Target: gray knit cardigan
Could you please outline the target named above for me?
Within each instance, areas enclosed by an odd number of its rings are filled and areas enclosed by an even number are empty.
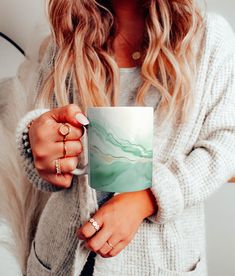
[[[160,100],[160,95],[156,90],[152,95],[152,100],[149,104],[155,107],[154,137],[153,182],[151,188],[159,208],[157,214],[151,215],[143,221],[133,239],[117,256],[110,258],[103,258],[97,254],[94,269],[94,276],[103,276],[107,275],[120,276],[188,276],[207,276],[205,245],[205,230],[204,203],[207,198],[224,183],[228,181],[235,173],[235,41],[234,34],[229,24],[220,16],[212,14],[206,18],[206,29],[201,46],[201,52],[195,87],[195,101],[188,122],[183,124],[169,121],[168,127],[160,129],[158,120],[159,116],[158,104]],[[41,216],[28,260],[27,269],[27,276],[70,276],[79,276],[89,252],[84,246],[84,242],[76,238],[75,231],[94,214],[98,207],[97,202],[96,191],[88,186],[87,176],[73,178],[72,188],[60,190],[40,178],[32,162],[25,156],[22,146],[22,133],[27,123],[41,114],[46,110],[33,110],[20,120],[17,129],[17,142],[25,171],[31,183],[39,189],[52,192]],[[41,73],[46,72],[51,63],[51,53],[48,49],[47,57],[44,61]],[[80,163],[84,163],[88,160],[84,153]],[[85,152],[87,136],[83,138]],[[44,78],[40,77],[41,83]]]

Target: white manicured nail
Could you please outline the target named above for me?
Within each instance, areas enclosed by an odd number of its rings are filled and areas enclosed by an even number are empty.
[[[81,113],[77,113],[75,117],[77,121],[83,125],[88,125],[89,123],[88,118],[87,120],[86,116]]]
[[[71,174],[78,176],[80,176],[88,174],[88,168],[86,165],[84,168],[78,169],[78,168],[72,171]]]

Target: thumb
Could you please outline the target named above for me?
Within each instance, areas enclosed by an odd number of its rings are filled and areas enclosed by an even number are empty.
[[[80,107],[75,104],[71,104],[60,108],[57,108],[51,111],[51,115],[54,120],[58,123],[68,123],[76,127],[79,127],[84,126],[89,124],[89,122],[87,118],[82,112],[80,108]]]

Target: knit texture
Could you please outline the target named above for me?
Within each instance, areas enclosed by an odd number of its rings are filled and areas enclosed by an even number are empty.
[[[217,189],[234,175],[235,171],[235,39],[233,31],[225,19],[217,15],[211,14],[206,19],[206,29],[201,46],[201,52],[195,88],[195,99],[188,122],[183,124],[170,121],[167,127],[162,129],[159,124],[159,112],[158,105],[161,98],[159,92],[151,88],[145,104],[155,108],[154,131],[153,181],[151,189],[158,205],[158,212],[144,220],[131,242],[117,256],[110,258],[103,258],[98,255],[96,257],[93,276],[111,275],[120,276],[141,276],[154,275],[165,276],[203,276],[207,276],[205,246],[204,201]],[[27,276],[62,275],[79,275],[86,261],[89,252],[84,246],[84,242],[76,238],[75,231],[95,213],[98,208],[97,196],[96,191],[89,186],[87,176],[74,177],[71,189],[62,190],[52,194],[41,216],[29,258]],[[129,95],[126,105],[132,105],[134,101],[137,85],[140,80],[139,69],[135,68],[130,70],[121,70],[121,95]],[[48,189],[48,185],[38,178],[31,177],[31,181],[36,186],[42,189]],[[51,64],[51,57],[49,53],[42,64],[42,72],[46,72]],[[35,171],[27,170],[31,166],[21,152],[22,160],[26,168],[26,173],[35,175]]]

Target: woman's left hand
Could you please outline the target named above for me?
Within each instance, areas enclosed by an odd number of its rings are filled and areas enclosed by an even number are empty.
[[[113,197],[100,207],[100,209],[91,217],[96,220],[100,227],[101,228],[97,231],[88,220],[77,232],[78,238],[86,241],[85,246],[89,249],[99,254],[103,257],[111,257],[115,256],[123,250],[133,238],[144,218],[156,212],[157,210],[156,202],[150,189],[142,190],[143,191],[121,193]]]

